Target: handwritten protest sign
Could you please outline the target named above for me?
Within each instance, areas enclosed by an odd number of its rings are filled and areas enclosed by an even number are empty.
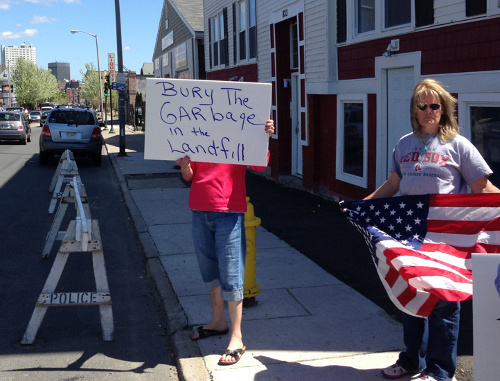
[[[266,166],[269,135],[265,131],[265,123],[269,119],[271,104],[271,85],[266,83],[252,83],[221,81],[190,80],[159,78],[146,79],[146,114],[145,159],[162,160],[174,160],[189,155],[192,161]]]

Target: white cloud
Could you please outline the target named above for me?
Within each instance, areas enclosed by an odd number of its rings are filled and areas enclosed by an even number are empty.
[[[46,16],[34,16],[30,24],[52,23],[50,22],[56,21],[58,20],[54,18],[50,18]]]
[[[7,10],[11,7],[12,3],[12,1],[10,0],[0,0],[0,9],[3,10]]]
[[[125,50],[129,51],[127,50],[133,50],[129,47],[131,46],[126,46],[122,49]]]
[[[0,33],[0,39],[4,39],[8,40],[13,39],[18,39],[26,37],[32,37],[38,35],[38,30],[36,29],[25,29],[27,30],[16,32],[8,31]]]

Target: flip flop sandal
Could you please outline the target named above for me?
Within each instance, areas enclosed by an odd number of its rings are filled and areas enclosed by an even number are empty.
[[[206,329],[202,326],[201,326],[197,328],[197,331],[199,336],[196,338],[191,338],[191,340],[195,341],[207,338],[213,336],[221,336],[227,334],[229,331],[229,329],[224,330],[220,331],[218,330]]]
[[[226,355],[226,356],[230,356],[235,360],[233,361],[226,361],[222,360],[222,356],[218,363],[218,365],[225,366],[229,365],[233,365],[237,363],[240,360],[246,349],[246,346],[242,346],[244,347],[239,349],[234,350],[226,349],[226,350],[223,356]]]

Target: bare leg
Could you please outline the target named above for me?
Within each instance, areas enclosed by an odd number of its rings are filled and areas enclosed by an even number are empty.
[[[221,287],[217,287],[217,288],[210,290],[210,295],[212,303],[212,319],[209,323],[204,326],[205,329],[210,329],[222,331],[228,329],[228,326],[225,318],[224,307],[224,302],[221,296]],[[197,331],[190,337],[195,341],[199,335]]]
[[[239,301],[229,301],[228,304],[231,321],[231,336],[229,344],[227,348],[232,350],[239,349],[243,348],[242,333],[241,329],[243,300],[241,300]],[[220,361],[231,361],[232,357],[230,356],[222,355]]]

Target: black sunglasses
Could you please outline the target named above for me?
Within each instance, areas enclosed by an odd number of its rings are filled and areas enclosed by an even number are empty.
[[[434,110],[438,110],[441,106],[442,105],[435,103],[433,103],[429,105],[430,109],[436,111]],[[417,108],[422,111],[426,110],[428,105],[426,104],[420,104],[416,106],[418,107]]]

